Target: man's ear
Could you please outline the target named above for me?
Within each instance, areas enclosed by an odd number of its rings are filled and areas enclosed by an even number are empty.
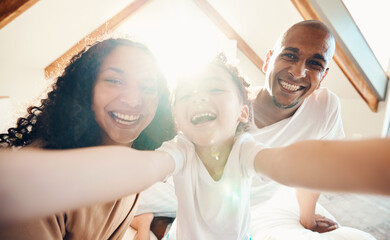
[[[266,54],[264,63],[262,69],[263,72],[266,73],[268,68],[269,63],[272,56],[273,52],[272,50],[268,50],[267,54]]]
[[[246,104],[242,106],[241,113],[238,119],[239,121],[243,123],[247,123],[249,120],[249,109],[248,104],[247,106]]]
[[[325,71],[324,76],[323,74],[322,78],[319,83],[316,89],[319,89],[324,78],[327,76],[329,68],[328,67]]]

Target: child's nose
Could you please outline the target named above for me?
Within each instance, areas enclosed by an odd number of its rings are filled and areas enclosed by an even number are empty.
[[[204,93],[200,91],[194,91],[193,99],[193,103],[198,104],[198,103],[207,102],[209,100],[207,94]]]

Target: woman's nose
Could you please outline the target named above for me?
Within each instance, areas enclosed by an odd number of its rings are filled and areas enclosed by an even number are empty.
[[[131,87],[133,88],[124,88],[122,91],[122,92],[119,97],[119,101],[123,103],[132,108],[140,106],[142,102],[142,98],[141,93],[139,89],[135,87]]]

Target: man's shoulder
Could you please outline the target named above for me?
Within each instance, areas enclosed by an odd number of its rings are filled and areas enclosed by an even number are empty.
[[[315,91],[307,98],[305,106],[306,105],[310,106],[312,107],[324,109],[324,108],[329,109],[335,109],[339,108],[340,104],[340,101],[337,95],[327,88],[325,87],[321,87]]]

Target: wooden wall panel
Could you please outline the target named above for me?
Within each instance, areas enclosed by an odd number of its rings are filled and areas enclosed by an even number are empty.
[[[75,53],[77,53],[87,46],[89,44],[93,43],[104,35],[112,32],[116,29],[126,20],[152,0],[135,0],[121,11],[106,22],[100,26],[95,30],[86,36],[77,43],[74,46],[48,66],[45,69],[45,76],[48,80],[58,75],[59,72],[62,71],[64,66],[66,66]]]
[[[0,3],[0,30],[14,19],[25,11],[37,2],[39,1],[37,0],[1,0]]]

